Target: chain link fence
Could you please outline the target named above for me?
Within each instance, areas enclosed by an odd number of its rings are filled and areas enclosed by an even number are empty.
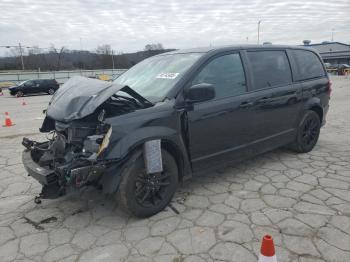
[[[6,87],[6,85],[12,85],[26,80],[43,79],[56,79],[59,83],[63,83],[73,76],[95,77],[99,75],[108,75],[113,79],[117,77],[126,71],[126,69],[98,69],[96,70],[85,70],[63,71],[37,72],[35,71],[29,72],[30,71],[20,72],[21,71],[16,72],[12,72],[0,73],[0,86]]]

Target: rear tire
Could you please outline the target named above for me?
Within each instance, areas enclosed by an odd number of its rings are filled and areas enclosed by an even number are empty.
[[[291,144],[288,147],[294,151],[300,153],[305,153],[309,152],[313,149],[317,142],[319,137],[320,132],[321,122],[319,115],[315,112],[311,110],[307,110],[299,124],[295,141]]]
[[[51,87],[48,91],[49,96],[50,95],[53,95],[55,92],[56,91],[52,88]]]
[[[122,180],[120,184],[119,189],[116,193],[117,200],[121,207],[135,216],[142,218],[149,217],[163,210],[170,202],[177,188],[178,182],[178,168],[175,160],[170,153],[162,149],[163,172],[156,174],[147,174],[142,153],[135,161],[131,158],[122,173]]]

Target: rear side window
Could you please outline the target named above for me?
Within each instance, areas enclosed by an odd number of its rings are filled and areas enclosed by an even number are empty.
[[[320,77],[325,75],[325,72],[321,62],[318,56],[314,53],[310,51],[304,50],[292,50],[293,56],[295,60],[297,68],[298,74],[296,77],[296,80],[303,80]]]
[[[237,52],[236,54],[231,54],[225,55],[215,58],[208,63],[192,81],[192,85],[203,83],[211,84],[215,87],[216,98],[223,98],[242,94],[246,92],[246,83],[245,76],[240,56]]]
[[[285,51],[249,51],[247,53],[248,59],[250,63],[253,75],[253,79],[254,83],[253,88],[255,90],[290,84],[292,82],[292,78],[291,71],[288,59]]]

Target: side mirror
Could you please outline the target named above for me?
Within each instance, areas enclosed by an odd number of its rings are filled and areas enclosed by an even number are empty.
[[[212,84],[204,83],[199,83],[201,84],[194,85],[189,88],[186,93],[186,101],[191,102],[201,102],[210,100],[214,98],[215,96],[215,89],[213,85]]]

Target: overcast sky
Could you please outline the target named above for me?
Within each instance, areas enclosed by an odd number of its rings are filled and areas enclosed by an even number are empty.
[[[303,39],[309,39],[314,43],[331,40],[331,33],[334,28],[334,41],[350,43],[350,0],[287,0],[283,1],[265,0],[154,0],[102,0],[62,0],[58,1],[46,0],[30,0],[26,1],[6,0],[0,0],[0,46],[7,45],[16,45],[20,42],[26,46],[32,46],[47,47],[53,44],[57,47],[65,46],[71,49],[80,49],[80,38],[83,50],[94,50],[98,45],[110,44],[114,50],[125,52],[142,50],[147,43],[161,43],[167,48],[183,48],[214,45],[222,45],[244,43],[256,44],[257,40],[257,22],[261,19],[261,42],[269,41],[275,44],[301,44]],[[0,48],[0,54],[4,54],[5,48]]]

